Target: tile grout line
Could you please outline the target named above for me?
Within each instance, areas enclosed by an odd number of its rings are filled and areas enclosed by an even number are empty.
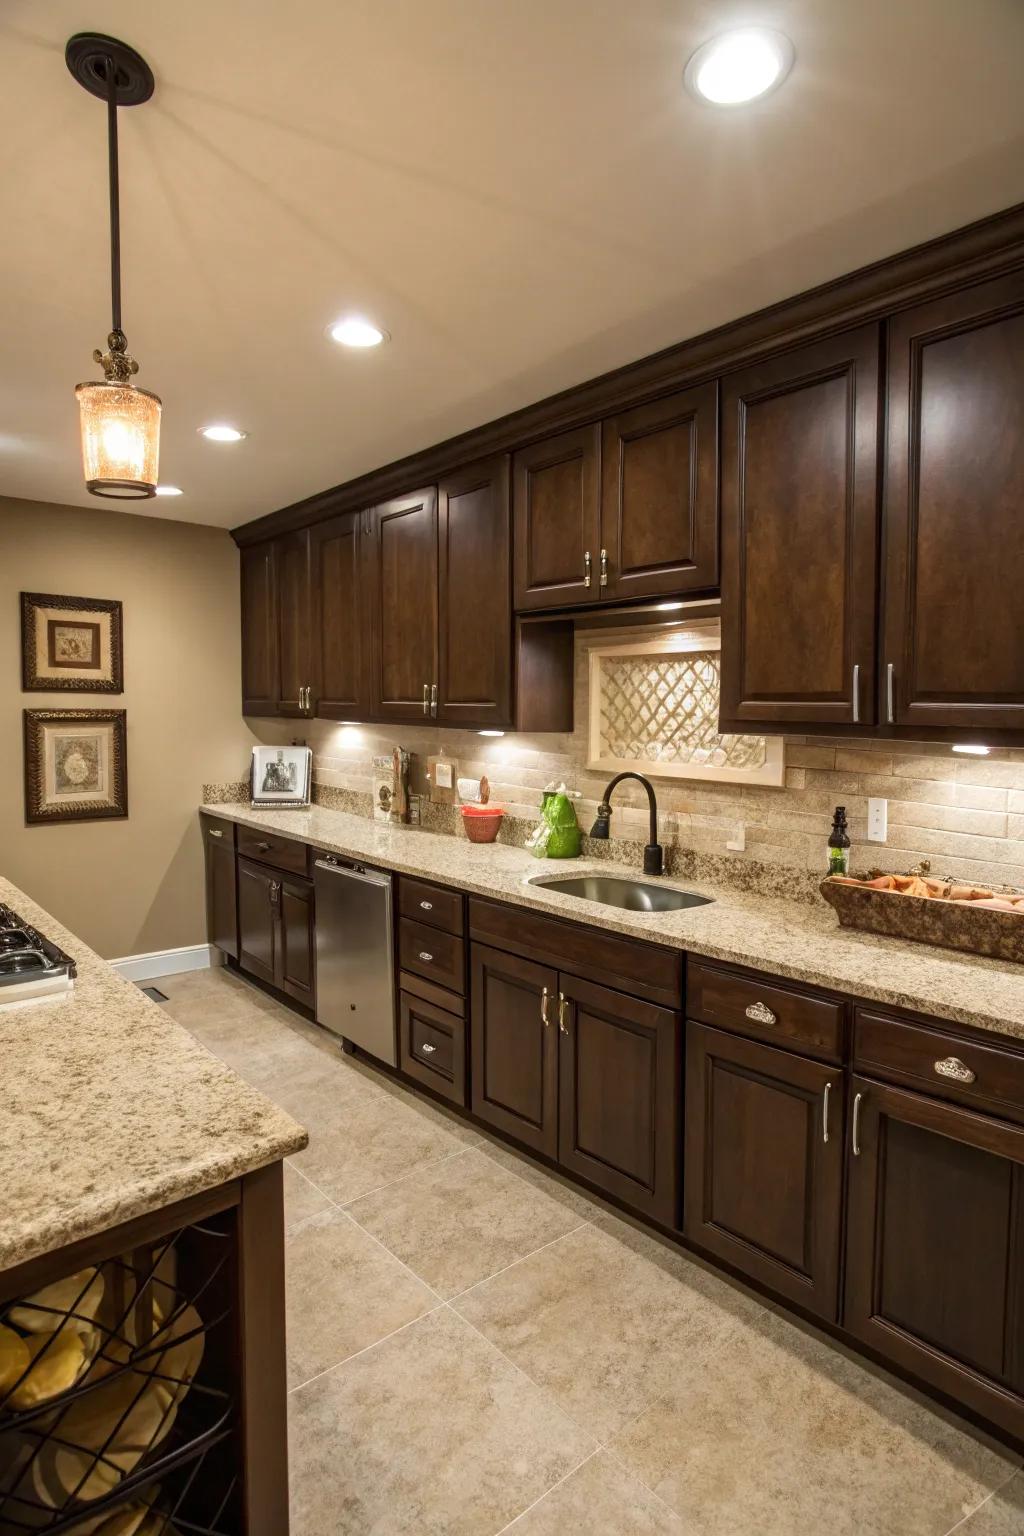
[[[372,1343],[367,1345],[318,1372],[304,1381],[288,1389],[287,1395],[291,1396],[326,1376],[338,1370],[343,1366],[377,1348],[385,1342],[410,1328],[414,1327],[428,1317],[443,1309],[446,1305],[442,1300],[437,1305],[397,1328]]]
[[[961,1530],[967,1526],[968,1522],[1005,1489],[1009,1486],[1016,1476],[1024,1470],[1024,1463],[1015,1468],[1008,1478],[993,1489],[989,1493],[976,1507],[963,1516],[946,1532],[944,1536],[954,1536],[955,1532]]]
[[[467,1296],[472,1291],[502,1275],[526,1260],[533,1257],[581,1230],[585,1227],[593,1225],[589,1220],[584,1220],[574,1227],[532,1250],[518,1256],[506,1265],[457,1292],[445,1299],[447,1306]]]
[[[393,1179],[364,1192],[344,1202],[331,1201],[341,1209],[348,1211],[351,1206],[394,1187],[431,1169],[464,1156],[476,1149],[471,1145],[461,1147],[455,1151],[447,1153],[440,1157],[418,1165]]]
[[[592,1460],[602,1452],[599,1445],[595,1450],[590,1453],[521,1511],[508,1523],[495,1532],[493,1536],[503,1536],[514,1528],[530,1511],[534,1509]]]

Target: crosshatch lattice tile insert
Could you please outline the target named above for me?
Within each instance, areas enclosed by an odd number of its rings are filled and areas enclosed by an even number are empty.
[[[743,735],[720,735],[717,730],[720,686],[720,660],[717,650],[658,656],[601,657],[600,726],[600,755],[639,762],[703,765],[748,770],[762,768],[766,760],[766,744],[763,737]]]

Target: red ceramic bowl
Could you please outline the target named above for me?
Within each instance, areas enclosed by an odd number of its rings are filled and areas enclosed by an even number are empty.
[[[461,808],[465,831],[469,840],[478,843],[489,843],[496,840],[504,813],[503,808],[489,805],[468,805]]]

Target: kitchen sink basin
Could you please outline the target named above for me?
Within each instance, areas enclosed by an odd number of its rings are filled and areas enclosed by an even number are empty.
[[[595,875],[582,875],[557,879],[535,878],[529,883],[542,885],[547,889],[574,896],[581,899],[636,912],[663,912],[701,906],[710,903],[712,899],[691,892],[618,877]]]

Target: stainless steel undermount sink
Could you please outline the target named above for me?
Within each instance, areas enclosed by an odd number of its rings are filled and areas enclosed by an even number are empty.
[[[532,877],[531,883],[585,900],[637,912],[666,912],[710,904],[713,899],[686,891],[618,877],[591,874],[555,879]]]

